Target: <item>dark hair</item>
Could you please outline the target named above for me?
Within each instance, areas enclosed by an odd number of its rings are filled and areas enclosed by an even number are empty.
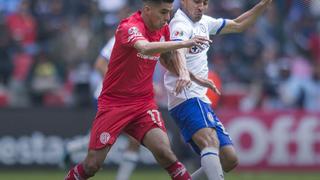
[[[156,4],[165,3],[172,3],[175,1],[173,0],[142,0],[144,4],[145,3],[152,3]]]

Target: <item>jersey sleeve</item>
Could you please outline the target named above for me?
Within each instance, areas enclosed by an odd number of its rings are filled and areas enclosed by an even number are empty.
[[[188,24],[182,21],[172,21],[170,24],[169,29],[170,27],[170,40],[175,41],[180,41],[189,40],[192,35],[188,30],[189,30]]]
[[[111,54],[115,41],[115,37],[112,37],[108,42],[103,48],[100,53],[100,55],[106,59],[108,61],[109,61]]]
[[[142,29],[137,25],[126,23],[125,24],[121,24],[117,32],[118,37],[123,45],[131,47],[137,42],[135,41],[141,40],[145,40],[147,39],[143,36]]]
[[[225,27],[226,23],[226,19],[221,18],[217,19],[210,17],[209,16],[207,20],[208,22],[208,26],[209,32],[211,35],[215,35],[219,34],[224,27]]]

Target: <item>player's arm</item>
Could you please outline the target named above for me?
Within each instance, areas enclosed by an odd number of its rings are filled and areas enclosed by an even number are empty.
[[[106,73],[108,69],[108,64],[109,60],[104,57],[105,56],[99,55],[96,60],[94,65],[95,69],[99,72],[102,77],[104,77],[104,76]]]
[[[163,67],[164,67],[170,72],[178,76],[183,72],[188,71],[186,67],[186,61],[184,57],[183,58],[184,51],[187,49],[178,49],[178,50],[166,52],[161,54],[160,58],[160,62]],[[179,57],[179,61],[178,59]]]
[[[186,77],[190,79],[196,83],[204,87],[206,87],[212,90],[219,95],[221,94],[215,85],[211,80],[199,77],[195,75],[191,72],[187,70],[185,56],[184,56],[186,49],[178,49],[178,50],[165,53],[162,53],[160,57],[160,61],[161,65],[165,67],[168,71],[178,76],[179,77],[177,83],[175,91],[176,93],[180,93],[184,87],[182,83],[184,81],[186,80]],[[181,81],[183,81],[182,82],[178,82]]]
[[[202,44],[206,44],[211,43],[211,40],[205,37],[199,36],[197,36],[193,38],[184,40],[185,41],[174,41],[156,42],[152,42],[148,41],[146,37],[144,37],[143,32],[138,25],[135,24],[125,23],[118,27],[117,32],[116,30],[116,35],[124,46],[134,47],[139,53],[146,55],[153,55],[178,49],[183,48],[188,48],[194,46],[201,47]],[[169,29],[167,29],[166,33],[168,33]],[[168,40],[167,37],[166,40]]]
[[[100,73],[101,77],[104,77],[108,69],[108,65],[111,55],[112,50],[115,42],[115,38],[113,36],[108,42],[102,49],[100,52],[100,53],[95,62],[94,66],[96,70]]]
[[[190,73],[190,77],[192,81],[193,81],[199,85],[210,89],[214,92],[219,95],[221,95],[221,93],[212,80],[204,78],[199,77],[190,72],[188,73]]]
[[[154,55],[152,54],[162,53],[178,49],[183,48],[189,48],[195,46],[202,48],[201,44],[206,44],[211,43],[211,40],[201,36],[196,36],[188,40],[182,41],[176,41],[156,42],[150,42],[146,40],[139,40],[135,42],[134,47],[141,53],[147,55]]]
[[[165,53],[162,53],[160,57],[160,63],[167,69],[171,72],[178,76],[178,78],[176,84],[175,92],[178,94],[181,93],[184,87],[188,87],[191,86],[191,81],[189,72],[187,68],[185,57],[185,51],[187,51],[187,49],[183,48],[184,49],[179,49],[174,51],[170,51]]]
[[[273,0],[261,0],[260,2],[251,9],[247,11],[235,19],[231,20],[227,20],[226,23],[225,27],[221,30],[220,34],[234,33],[241,32],[242,32],[250,27],[265,10],[272,1]]]

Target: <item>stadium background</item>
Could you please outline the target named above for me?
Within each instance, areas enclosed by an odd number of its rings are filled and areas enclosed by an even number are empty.
[[[136,0],[0,0],[0,179],[12,180],[17,179],[62,179],[64,172],[58,169],[63,156],[65,143],[72,139],[80,139],[88,131],[94,112],[92,101],[92,92],[99,80],[99,76],[93,69],[93,64],[101,48],[113,34],[120,17],[139,8],[141,2]],[[241,34],[212,37],[214,42],[209,53],[209,63],[211,71],[215,71],[221,81],[222,95],[217,106],[217,112],[233,139],[240,158],[240,167],[227,179],[320,179],[320,11],[320,0],[274,0],[272,5],[265,14],[253,27]],[[183,144],[175,126],[166,111],[166,95],[162,83],[164,70],[158,66],[154,78],[156,97],[168,125],[174,149],[180,158],[192,169],[198,166],[196,156]],[[210,0],[208,14],[217,17],[234,18],[257,3],[257,0]],[[136,179],[166,178],[165,172],[161,171],[148,151],[141,149],[141,165],[136,174]],[[127,142],[121,137],[106,163],[107,171],[93,179],[112,179],[116,165]],[[81,160],[85,152],[81,152],[72,156],[73,161]],[[175,7],[179,6],[176,0]]]

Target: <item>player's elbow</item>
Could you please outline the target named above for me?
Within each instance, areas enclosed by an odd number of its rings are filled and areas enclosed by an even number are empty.
[[[154,53],[152,48],[147,44],[143,44],[145,45],[141,45],[140,48],[138,48],[139,53],[146,55],[152,55]]]
[[[151,47],[149,42],[145,41],[137,41],[135,45],[134,46],[139,53],[146,55],[152,55],[153,48]]]
[[[162,53],[160,57],[160,61],[161,65],[165,68],[170,72],[176,74],[178,74],[174,64],[175,64],[173,57],[174,59],[174,57],[172,53],[173,52],[165,52],[167,53]]]
[[[246,29],[246,27],[245,26],[240,24],[241,25],[236,26],[233,30],[234,33],[240,33],[245,31]]]
[[[240,33],[246,30],[247,28],[246,24],[242,22],[240,22],[236,19],[235,19],[231,29],[232,29],[232,32],[236,33]]]
[[[138,49],[139,53],[146,55],[148,55],[149,51],[147,47],[140,47],[142,48]]]
[[[108,64],[107,58],[106,60],[103,56],[99,56],[94,65],[94,68],[100,72],[102,76],[106,73]]]
[[[98,58],[94,64],[95,71],[96,70],[100,70],[100,65],[101,63],[99,59]]]

